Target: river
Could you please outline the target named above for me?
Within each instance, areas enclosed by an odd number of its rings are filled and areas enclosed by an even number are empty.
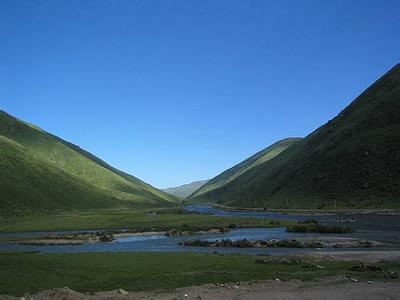
[[[316,237],[327,236],[327,234],[309,233],[288,233],[285,228],[247,228],[233,229],[225,233],[199,235],[190,237],[168,237],[156,234],[148,236],[140,236],[119,238],[109,243],[92,243],[80,245],[35,246],[29,245],[21,245],[14,243],[0,243],[0,251],[36,251],[48,253],[100,252],[185,252],[210,252],[227,253],[260,254],[282,255],[314,251],[322,251],[317,249],[275,248],[221,248],[199,247],[187,247],[179,245],[183,241],[190,239],[212,240],[225,239],[237,240],[244,239],[295,239],[301,237]],[[400,247],[400,216],[372,214],[355,214],[353,215],[318,215],[311,217],[324,224],[338,224],[341,220],[353,218],[354,222],[345,224],[354,227],[355,232],[350,234],[329,234],[330,237],[350,237],[388,242]],[[192,205],[184,207],[187,211],[220,216],[254,217],[261,218],[280,218],[300,221],[310,217],[302,215],[291,215],[273,212],[233,211],[226,211],[207,205]],[[21,233],[0,233],[0,237],[18,237],[45,236],[51,233],[96,232],[88,230],[80,231],[25,232]],[[336,248],[331,250],[359,251],[364,249],[340,249]],[[323,249],[324,252],[330,249]]]

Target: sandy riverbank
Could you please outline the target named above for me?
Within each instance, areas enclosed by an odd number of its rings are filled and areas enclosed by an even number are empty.
[[[166,236],[170,237],[179,236],[190,236],[206,234],[216,234],[221,232],[221,229],[209,229],[211,230],[191,231],[172,230],[164,231],[155,231],[133,232],[122,232],[114,233],[105,232],[100,234],[96,233],[79,234],[75,235],[61,234],[60,235],[54,234],[47,237],[41,238],[31,238],[24,240],[23,239],[11,242],[23,245],[44,245],[49,246],[54,245],[58,246],[63,245],[79,245],[91,243],[108,242],[121,238],[137,237],[154,236]],[[107,239],[101,239],[106,235]]]

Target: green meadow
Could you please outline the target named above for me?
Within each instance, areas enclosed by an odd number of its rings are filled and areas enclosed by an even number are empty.
[[[326,276],[347,275],[353,277],[368,279],[388,279],[386,275],[400,271],[400,263],[387,264],[383,263],[376,265],[381,269],[377,271],[359,272],[352,270],[358,264],[351,262],[318,262],[318,265],[312,263],[302,262],[289,265],[281,264],[260,264],[255,261],[261,257],[232,255],[181,253],[94,253],[60,254],[14,253],[0,253],[0,295],[5,293],[20,296],[27,292],[32,293],[47,289],[66,286],[80,292],[89,292],[106,291],[120,288],[130,291],[138,291],[156,289],[167,289],[185,286],[213,283],[232,282],[248,280],[262,280],[278,278],[282,280],[298,279],[309,280],[320,278]]]
[[[151,230],[180,229],[190,228],[199,230],[226,227],[270,227],[285,226],[293,224],[293,222],[285,220],[233,217],[220,217],[209,215],[192,214],[182,213],[174,213],[174,210],[159,209],[156,215],[149,214],[155,210],[143,209],[138,209],[133,211],[109,212],[88,213],[74,214],[48,215],[40,215],[17,217],[0,217],[0,231],[7,232],[30,231],[65,230],[104,229],[133,228],[147,229]]]

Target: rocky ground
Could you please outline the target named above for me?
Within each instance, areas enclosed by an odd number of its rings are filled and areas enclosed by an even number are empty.
[[[16,240],[12,242],[24,245],[30,245],[39,246],[43,245],[47,246],[58,245],[77,245],[102,242],[110,242],[116,239],[130,237],[141,236],[164,235],[168,237],[174,237],[199,235],[208,234],[216,234],[227,231],[224,229],[217,228],[215,229],[192,231],[173,230],[163,231],[143,231],[134,232],[136,231],[118,232],[106,232],[73,234],[54,234],[41,238],[29,238],[25,240]],[[6,240],[2,242],[7,242]]]
[[[317,238],[300,238],[288,240],[266,239],[268,240],[247,240],[249,239],[233,240],[225,239],[212,241],[206,240],[187,240],[181,243],[181,245],[190,247],[191,246],[210,247],[253,248],[327,248],[363,248],[386,247],[392,246],[391,244],[370,240],[362,240],[358,238],[327,237],[319,237]]]
[[[333,299],[366,299],[370,300],[381,299],[389,300],[400,299],[400,283],[398,279],[387,281],[369,281],[343,276],[331,278],[322,278],[318,280],[308,281],[293,280],[285,281],[275,278],[275,280],[211,284],[187,287],[171,290],[139,292],[128,292],[122,289],[105,292],[99,292],[92,295],[79,293],[66,287],[43,291],[33,295],[26,295],[22,298],[0,295],[0,299],[9,300],[19,299],[24,300],[67,299],[71,300],[110,299],[171,299],[211,299],[219,300],[230,299],[247,299],[251,300],[264,299]],[[365,252],[361,251],[345,252],[337,252],[323,252],[307,254],[299,254],[292,257],[294,259],[300,259],[316,261],[321,260],[354,261],[361,261],[365,264],[380,261],[400,261],[400,251],[373,251]]]
[[[384,251],[379,250],[375,251],[370,251],[326,251],[298,254],[293,257],[302,258],[317,260],[325,260],[348,261],[358,261],[362,262],[371,263],[382,261],[400,261],[400,250]]]
[[[43,300],[50,299],[88,300],[91,299],[152,299],[156,300],[163,299],[199,299],[221,300],[226,299],[247,299],[251,300],[264,299],[277,299],[281,300],[296,299],[305,299],[309,300],[316,299],[363,299],[368,298],[368,300],[383,299],[387,300],[400,299],[400,281],[380,282],[373,282],[369,281],[361,282],[355,282],[346,278],[329,278],[321,280],[308,282],[298,281],[286,281],[274,280],[255,282],[242,282],[227,284],[212,284],[182,288],[171,291],[158,291],[131,293],[124,290],[118,290],[106,292],[100,292],[93,295],[88,295],[76,292],[67,288],[62,288],[43,291],[34,295],[26,295],[22,298],[11,297],[7,296],[0,296],[0,299],[8,300],[21,299]]]

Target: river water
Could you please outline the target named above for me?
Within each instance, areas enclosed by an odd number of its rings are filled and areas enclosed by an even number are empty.
[[[14,243],[0,243],[0,251],[37,251],[49,253],[99,252],[183,252],[208,252],[256,254],[287,255],[302,252],[321,251],[317,249],[268,248],[222,248],[200,247],[187,247],[179,245],[183,241],[190,239],[212,240],[225,239],[237,240],[242,239],[295,239],[301,237],[316,237],[327,236],[327,234],[309,233],[288,233],[285,228],[247,228],[233,229],[226,233],[198,235],[189,237],[167,237],[160,235],[143,236],[119,238],[110,243],[98,243],[78,245],[41,246],[21,245]],[[359,214],[355,215],[321,215],[311,217],[318,220],[323,224],[338,224],[341,219],[354,218],[355,222],[346,224],[351,226],[355,229],[354,233],[342,235],[338,234],[329,234],[330,237],[351,237],[378,240],[400,246],[400,216],[369,214]],[[300,221],[310,217],[302,215],[290,215],[279,213],[244,211],[226,211],[207,205],[191,205],[184,208],[192,212],[222,216],[269,218],[280,218]],[[0,233],[0,237],[16,237],[45,236],[51,233],[96,232],[88,230],[80,231],[33,232],[15,233]],[[358,251],[363,249],[340,249],[336,248],[331,250]],[[328,252],[329,249],[322,249]]]

